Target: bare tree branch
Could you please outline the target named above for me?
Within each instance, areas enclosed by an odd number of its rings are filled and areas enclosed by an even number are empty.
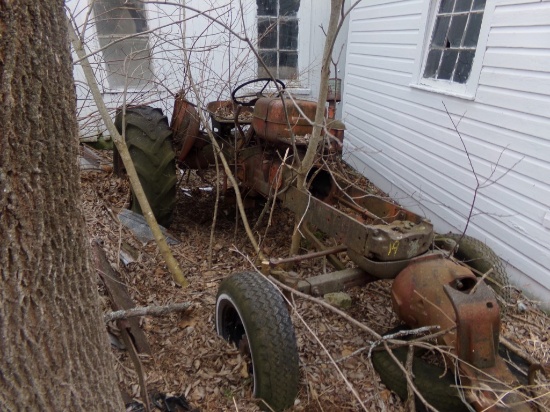
[[[161,231],[143,189],[124,139],[118,132],[109,114],[105,104],[88,60],[85,56],[84,48],[71,21],[67,18],[66,23],[68,27],[70,39],[74,49],[77,55],[82,58],[81,65],[85,75],[96,104],[100,112],[105,125],[111,135],[118,150],[128,174],[130,182],[138,200],[144,216],[153,234],[160,251],[175,282],[184,288],[189,284],[178,263],[172,254],[164,236]]]
[[[117,320],[140,316],[163,316],[171,313],[184,311],[190,308],[192,304],[189,302],[184,302],[182,303],[175,303],[175,304],[159,306],[155,305],[143,307],[137,307],[125,310],[114,311],[105,315],[104,316],[104,322],[106,323]]]

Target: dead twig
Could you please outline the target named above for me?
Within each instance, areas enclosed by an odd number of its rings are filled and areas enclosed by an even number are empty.
[[[469,295],[470,295],[474,294],[477,289],[479,284],[483,282],[484,282],[488,275],[492,273],[494,268],[492,268],[487,271],[487,272],[483,274],[481,278],[478,278],[476,283],[469,293]]]
[[[353,385],[348,379],[336,362],[326,347],[315,332],[311,328],[310,326],[297,310],[295,304],[293,296],[291,301],[285,297],[285,299],[288,303],[294,310],[294,312],[298,317],[302,323],[317,342],[321,347],[328,358],[352,394],[360,404],[363,410],[367,411],[368,410]],[[270,280],[274,280],[272,277]]]
[[[501,335],[500,334],[499,340],[500,344],[501,344],[508,350],[523,359],[524,359],[531,364],[537,364],[538,362],[536,359],[520,348],[511,342],[505,337]]]
[[[408,389],[410,388],[419,399],[426,407],[429,411],[438,412],[434,407],[429,404],[416,387],[413,382],[411,376],[406,369],[401,363],[388,346],[387,342],[384,342],[384,345],[388,353],[397,365],[402,371],[407,381],[407,385]]]
[[[150,412],[149,399],[143,366],[129,332],[129,326],[126,320],[119,319],[117,325],[121,332],[121,336],[129,354],[137,374],[140,388],[140,395],[146,412]]]
[[[414,389],[411,381],[407,380],[407,397],[406,406],[408,411],[412,412],[416,412],[415,404],[415,400]],[[408,349],[406,363],[405,367],[409,375],[414,379],[413,369],[414,351],[414,347],[412,344]]]
[[[450,321],[453,323],[456,323],[454,319],[453,319],[448,315],[438,306],[434,303],[432,302],[424,296],[417,291],[415,289],[414,293],[420,297],[437,310],[441,313]]]
[[[163,316],[171,313],[184,311],[191,307],[191,302],[184,302],[169,305],[157,306],[136,307],[131,309],[114,311],[105,315],[104,316],[104,322],[106,323],[117,320],[140,316]]]
[[[272,277],[267,278],[274,284],[280,288],[302,298],[316,303],[322,306],[339,315],[362,330],[368,333],[376,339],[380,340],[383,337],[367,326],[353,318],[341,310],[338,309],[321,299],[316,298],[301,292],[300,292],[293,288],[288,286],[283,283]]]

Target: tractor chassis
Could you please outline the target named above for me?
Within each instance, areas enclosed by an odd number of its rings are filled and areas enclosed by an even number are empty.
[[[394,279],[392,286],[392,304],[400,319],[412,328],[435,325],[448,332],[439,336],[438,343],[448,348],[449,361],[457,359],[462,386],[469,388],[467,399],[477,410],[491,411],[508,410],[531,410],[513,393],[502,394],[516,385],[515,379],[498,354],[500,309],[492,290],[467,267],[451,258],[458,244],[453,241],[436,241],[433,226],[429,221],[393,203],[373,195],[337,178],[319,162],[308,175],[307,190],[296,186],[296,172],[287,160],[294,148],[301,153],[307,148],[307,140],[297,138],[292,145],[288,125],[295,135],[306,135],[311,128],[301,113],[313,114],[316,103],[292,101],[279,97],[265,98],[258,95],[254,100],[254,109],[226,102],[214,102],[208,105],[210,110],[231,107],[235,110],[235,119],[219,118],[215,112],[210,112],[214,134],[227,159],[231,159],[236,176],[243,189],[258,193],[268,199],[275,197],[299,218],[302,232],[319,251],[280,259],[270,258],[260,263],[262,272],[299,291],[318,296],[382,279]],[[202,169],[214,163],[213,151],[207,135],[200,131],[197,110],[179,94],[176,99],[171,129],[176,161],[185,168]],[[325,255],[335,268],[334,272],[304,279],[288,268],[292,263]],[[244,323],[227,314],[238,313],[230,294],[239,294],[237,283],[225,285],[217,303],[217,331],[228,339],[232,336],[220,332],[225,327],[218,318],[227,315],[232,325]],[[319,158],[338,156],[344,132],[339,125],[337,130],[328,130],[334,138],[328,139]],[[335,239],[338,245],[327,249],[313,234],[312,226]],[[344,251],[357,267],[347,268],[336,256]],[[238,284],[258,284],[249,272],[240,277]],[[276,302],[268,286],[257,285],[268,300]],[[259,397],[267,396],[261,382],[254,383],[262,389],[254,394]],[[293,400],[291,396],[281,401],[280,408],[285,408]],[[239,122],[240,113],[253,117],[250,121]],[[235,93],[247,84],[243,84],[233,91],[233,100],[238,103]],[[300,110],[294,110],[294,104],[300,105]]]

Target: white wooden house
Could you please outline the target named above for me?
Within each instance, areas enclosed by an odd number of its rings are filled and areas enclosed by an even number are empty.
[[[473,203],[473,213],[466,233],[487,242],[506,262],[514,283],[539,300],[548,309],[550,304],[550,1],[530,0],[372,0],[363,2],[351,13],[347,43],[347,59],[344,90],[343,118],[346,124],[347,160],[376,184],[405,206],[431,219],[439,232],[463,232]],[[478,176],[479,189],[474,200]]]
[[[297,98],[315,98],[318,93],[320,65],[325,37],[321,26],[328,23],[330,2],[310,0],[177,0],[165,3],[143,0],[67,0],[68,13],[84,38],[105,101],[112,111],[121,106],[124,99],[130,104],[147,104],[162,108],[170,117],[175,93],[183,89],[191,100],[199,100],[204,108],[209,101],[229,99],[231,90],[239,83],[266,75],[243,38],[247,37],[277,76],[285,81]],[[74,65],[82,137],[94,140],[104,129],[79,65]],[[196,97],[185,76],[186,68],[183,51],[188,53],[191,71],[200,95]],[[338,70],[344,67],[343,43],[339,42],[335,48],[335,60],[340,56]]]

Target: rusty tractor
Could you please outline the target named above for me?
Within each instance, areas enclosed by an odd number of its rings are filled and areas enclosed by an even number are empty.
[[[285,97],[284,85],[280,80],[258,79],[238,86],[232,93],[232,100],[211,102],[206,109],[211,118],[211,128],[226,158],[231,160],[242,189],[256,192],[265,197],[274,196],[287,208],[301,218],[302,231],[320,250],[309,254],[265,261],[261,265],[264,276],[251,272],[236,273],[225,279],[219,287],[216,306],[216,327],[218,334],[234,343],[250,357],[254,396],[274,410],[282,410],[293,405],[299,386],[298,354],[293,326],[282,293],[268,280],[270,276],[299,291],[317,296],[381,279],[393,279],[392,296],[394,311],[409,328],[437,325],[445,333],[438,335],[437,342],[447,348],[448,365],[457,365],[456,369],[444,373],[438,369],[424,386],[417,380],[417,386],[426,399],[440,410],[517,411],[530,409],[512,389],[518,384],[499,354],[500,308],[496,296],[505,296],[506,273],[499,258],[484,244],[470,237],[454,235],[436,236],[429,221],[393,203],[372,195],[335,177],[318,162],[308,175],[308,190],[296,186],[296,171],[290,165],[295,150],[300,154],[306,150],[317,103]],[[205,169],[215,161],[210,139],[201,127],[196,108],[180,94],[176,99],[170,127],[161,110],[142,106],[128,108],[124,117],[119,112],[115,122],[120,131],[124,122],[127,143],[146,193],[159,222],[165,225],[170,223],[176,196],[176,163],[186,168]],[[335,268],[334,272],[306,278],[285,269],[290,262],[326,255]],[[329,120],[325,129],[325,144],[318,154],[319,158],[334,156],[341,150],[344,129],[341,122]],[[372,361],[389,387],[403,386],[404,378],[400,368],[376,352]],[[335,239],[338,247],[324,248],[312,233],[312,227]],[[337,257],[337,253],[346,253],[354,267],[345,267]],[[479,281],[479,276],[488,272],[495,283]],[[139,213],[139,206],[134,198],[132,208]],[[277,92],[275,96],[265,96],[269,90]]]

